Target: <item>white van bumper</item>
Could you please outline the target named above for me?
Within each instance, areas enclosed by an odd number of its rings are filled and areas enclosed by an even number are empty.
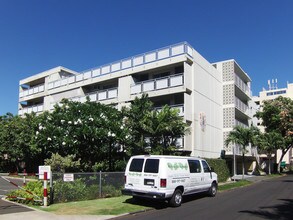
[[[138,191],[131,189],[123,189],[122,192],[123,195],[127,195],[141,197],[155,199],[164,199],[166,198],[166,194],[165,193],[153,192],[144,192]]]

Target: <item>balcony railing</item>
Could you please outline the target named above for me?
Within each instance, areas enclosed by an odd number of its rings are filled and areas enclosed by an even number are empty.
[[[99,67],[85,71],[78,75],[52,82],[48,83],[48,90],[60,87],[77,82],[97,77],[116,72],[135,67],[157,61],[181,55],[186,54],[192,57],[192,47],[186,42],[177,44],[167,47],[163,48],[128,58],[118,61]]]
[[[19,97],[21,98],[27,96],[33,95],[34,94],[39,93],[44,91],[44,84],[43,84],[33,87],[30,88],[22,91],[22,92],[19,93]]]
[[[247,128],[248,128],[248,125],[245,124],[237,120],[235,120],[235,126],[241,126]]]
[[[82,103],[86,102],[87,97],[89,97],[90,101],[94,102],[97,101],[103,101],[112,99],[118,97],[118,88],[113,88],[105,90],[104,90],[91,93],[86,94],[85,96],[81,96],[77,97],[69,98],[69,100],[77,102],[81,102]],[[55,102],[50,104],[50,109],[52,110],[56,104],[61,105],[61,103],[57,102]]]
[[[180,86],[184,84],[184,80],[183,73],[179,74],[173,75],[167,77],[159,78],[151,80],[143,81],[135,84],[131,86],[131,94],[137,94],[139,93],[151,91],[163,89],[178,86]]]
[[[251,96],[251,92],[252,93],[250,89],[250,87],[248,87],[248,86],[240,77],[235,74],[235,85],[246,94],[249,96]]]
[[[235,104],[236,108],[246,114],[249,112],[247,112],[248,110],[248,105],[242,102],[239,98],[235,97]]]
[[[20,115],[24,115],[26,113],[31,114],[29,113],[36,112],[34,113],[42,112],[43,110],[43,104],[39,104],[41,105],[36,105],[24,108],[18,111],[19,116]]]
[[[184,104],[181,104],[177,105],[170,105],[171,108],[174,108],[179,110],[179,116],[184,116]],[[159,107],[155,108],[156,110],[160,111],[162,108],[163,107]]]
[[[104,91],[99,91],[92,93],[86,94],[90,99],[90,101],[101,101],[110,99],[117,98],[118,94],[118,88],[111,88],[113,89],[102,90]]]

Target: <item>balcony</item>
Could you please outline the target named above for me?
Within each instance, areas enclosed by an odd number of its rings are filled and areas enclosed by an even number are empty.
[[[192,47],[188,43],[185,42],[173,45],[142,54],[111,63],[112,64],[105,65],[100,67],[85,71],[78,75],[63,79],[48,83],[48,90],[68,85],[73,83],[78,82],[92,78],[99,77],[104,75],[113,73],[127,69],[132,68],[150,63],[174,57],[185,54],[192,57]]]
[[[248,114],[248,105],[241,101],[239,98],[235,97],[235,107],[239,110],[245,114]]]
[[[113,89],[102,90],[104,91],[99,91],[92,93],[86,94],[90,99],[90,101],[100,101],[107,100],[115,98],[117,98],[118,94],[118,88],[111,88]]]
[[[235,74],[235,85],[248,96],[250,97],[252,93],[250,89],[250,87],[248,87],[248,86],[240,77]]]
[[[24,115],[26,113],[31,114],[29,113],[36,112],[34,113],[42,112],[43,110],[43,104],[39,104],[41,105],[36,105],[25,108],[22,109],[18,111],[18,115]]]
[[[77,102],[81,102],[82,103],[86,102],[87,97],[89,97],[90,101],[94,102],[99,101],[103,101],[112,99],[117,98],[118,94],[118,88],[111,88],[113,89],[109,89],[95,92],[91,93],[89,93],[84,96],[69,98],[69,100]],[[55,105],[57,104],[61,106],[62,104],[58,102],[56,102],[50,104],[50,110],[53,110]]]
[[[170,105],[171,108],[174,108],[179,110],[179,116],[182,116],[183,118],[184,114],[184,104],[181,104],[177,105]],[[155,110],[160,111],[161,111],[162,107],[159,107],[155,108]]]
[[[167,77],[159,78],[151,80],[143,81],[135,84],[131,86],[131,94],[140,94],[138,93],[153,91],[168,88],[173,87],[180,86],[184,84],[184,78],[183,73],[179,74],[173,75]]]
[[[22,92],[19,93],[19,97],[21,98],[32,95],[38,93],[45,91],[44,90],[44,84],[43,84],[33,87],[30,88],[22,91]]]
[[[247,127],[249,126],[237,120],[235,120],[235,126],[241,126],[245,128],[249,128]]]

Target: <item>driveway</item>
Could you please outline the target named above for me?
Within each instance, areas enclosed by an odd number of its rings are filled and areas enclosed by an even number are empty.
[[[185,220],[196,219],[217,220],[222,219],[229,220],[266,219],[291,220],[293,215],[293,175],[288,175],[288,176],[261,181],[249,186],[219,193],[215,198],[205,197],[199,195],[190,197],[184,197],[184,202],[181,207],[176,208],[157,207],[157,209],[142,213],[137,213],[118,218],[120,220],[132,220],[136,219],[143,220],[151,220],[155,219],[166,220]]]

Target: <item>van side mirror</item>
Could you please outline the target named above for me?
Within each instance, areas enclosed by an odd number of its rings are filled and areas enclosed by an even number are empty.
[[[210,172],[214,172],[214,168],[212,167],[210,167]]]

